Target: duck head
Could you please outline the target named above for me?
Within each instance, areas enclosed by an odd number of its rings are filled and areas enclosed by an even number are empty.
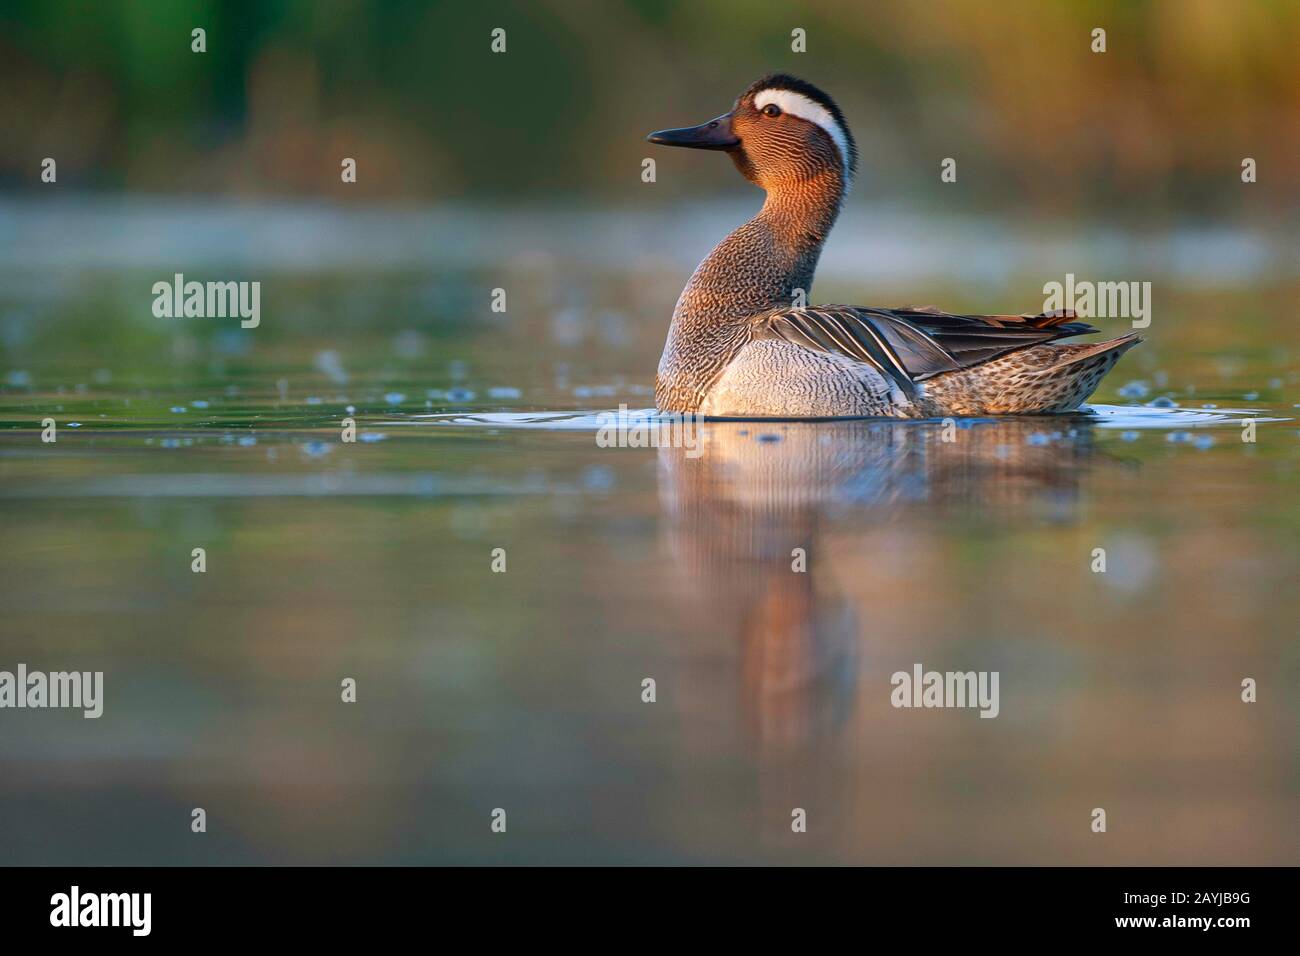
[[[652,132],[646,139],[655,144],[728,152],[740,172],[757,185],[769,191],[803,183],[838,171],[846,191],[857,168],[856,145],[840,110],[831,97],[811,84],[787,74],[771,74],[757,81],[740,95],[731,111],[698,126]]]

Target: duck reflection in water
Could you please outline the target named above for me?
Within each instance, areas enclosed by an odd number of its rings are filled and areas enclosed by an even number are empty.
[[[927,597],[944,583],[933,579],[933,563],[950,559],[943,531],[948,522],[973,520],[1074,522],[1088,475],[1101,457],[1094,453],[1092,429],[1086,416],[1064,417],[933,422],[711,422],[701,426],[699,458],[677,447],[659,450],[659,491],[666,522],[666,543],[684,577],[679,588],[689,605],[681,610],[736,638],[740,663],[740,692],[746,719],[764,753],[796,751],[814,739],[832,736],[853,710],[859,676],[882,641],[906,640],[906,624],[927,610]],[[937,542],[938,557],[924,552]]]

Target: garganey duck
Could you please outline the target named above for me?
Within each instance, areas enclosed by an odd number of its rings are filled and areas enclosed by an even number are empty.
[[[722,417],[805,418],[883,416],[906,418],[1063,412],[1078,408],[1125,351],[1141,340],[1135,334],[1096,344],[1047,344],[1063,338],[1098,331],[1064,311],[1034,315],[953,315],[931,308],[890,309],[842,305],[791,308],[797,290],[810,290],[819,256],[856,172],[857,148],[840,110],[828,94],[795,77],[776,73],[758,80],[737,99],[731,111],[697,127],[662,130],[646,137],[651,143],[727,152],[741,174],[768,193],[759,213],[724,239],[697,268],[677,301],[655,383],[659,410]]]

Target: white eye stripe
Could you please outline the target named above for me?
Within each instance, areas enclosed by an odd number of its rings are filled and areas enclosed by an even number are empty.
[[[840,151],[846,175],[851,165],[847,139],[841,126],[824,106],[802,94],[790,90],[773,88],[761,91],[754,98],[755,108],[761,111],[768,104],[775,104],[783,111],[818,125],[829,135]]]

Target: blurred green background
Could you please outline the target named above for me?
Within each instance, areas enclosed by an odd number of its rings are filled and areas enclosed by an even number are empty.
[[[1300,72],[1295,61],[1300,5],[1286,0],[1170,0],[1054,3],[963,0],[759,3],[738,0],[591,2],[414,2],[5,0],[0,17],[0,183],[11,189],[37,189],[40,158],[58,156],[62,183],[101,190],[423,200],[539,194],[650,197],[634,190],[646,131],[716,116],[756,75],[786,69],[823,86],[839,100],[860,140],[865,190],[975,208],[1014,205],[1041,211],[1282,217],[1294,215],[1300,160]],[[689,178],[663,177],[666,189],[705,192],[739,184],[721,164],[702,165]],[[957,157],[960,179],[979,189],[936,191],[938,160]],[[1259,161],[1259,182],[1248,191],[1227,191],[1246,155]],[[357,156],[363,171],[356,188],[340,188],[338,157]],[[507,55],[489,53],[489,33],[495,26],[507,29]],[[190,29],[206,28],[208,53],[190,53]],[[807,53],[791,52],[790,31],[807,30]],[[1091,30],[1107,30],[1107,52],[1091,52]]]

